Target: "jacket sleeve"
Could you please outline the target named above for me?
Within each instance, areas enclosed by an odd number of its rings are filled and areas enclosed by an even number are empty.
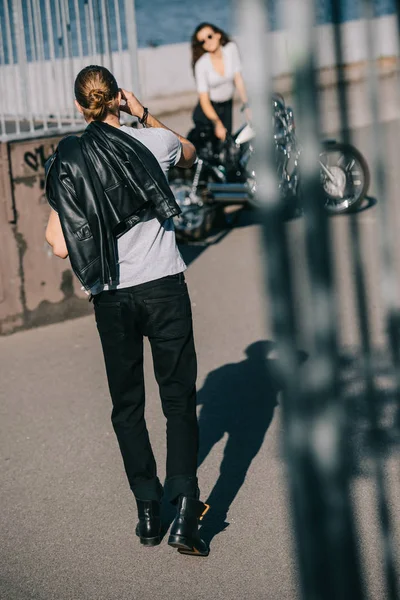
[[[58,209],[56,199],[56,195],[54,181],[55,170],[54,165],[56,158],[56,152],[46,161],[45,166],[45,194],[48,202],[52,209],[58,212]]]
[[[87,218],[77,200],[74,193],[60,181],[57,161],[47,174],[46,183],[46,196],[51,207],[58,212],[73,271],[83,285],[88,289],[99,283],[101,274],[100,265],[100,254],[97,242],[94,238]]]

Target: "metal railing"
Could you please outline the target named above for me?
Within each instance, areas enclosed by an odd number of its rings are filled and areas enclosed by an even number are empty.
[[[299,254],[290,250],[290,225],[283,220],[272,143],[271,95],[275,90],[269,58],[273,56],[265,34],[269,27],[269,3],[262,0],[236,0],[244,49],[244,59],[257,134],[256,146],[258,194],[263,225],[266,295],[271,307],[271,325],[279,350],[279,361],[282,384],[283,444],[287,463],[300,583],[304,600],[356,600],[372,597],[366,581],[369,567],[363,555],[358,520],[370,519],[354,501],[355,467],[360,461],[348,436],[356,429],[343,378],[343,353],[338,334],[337,291],[333,274],[336,249],[332,235],[332,225],[323,209],[324,202],[317,159],[322,135],[321,114],[321,93],[315,63],[317,52],[315,36],[316,6],[314,0],[281,0],[280,23],[290,31],[294,113],[301,128],[303,151],[302,186],[304,202],[304,217],[297,241],[305,248],[306,266],[300,277],[294,277]],[[373,519],[377,522],[378,541],[374,552],[382,581],[379,598],[399,600],[399,581],[395,559],[395,524],[385,459],[381,408],[382,398],[377,382],[380,375],[373,338],[359,215],[346,216],[342,229],[348,229],[355,310],[360,343],[355,350],[354,375],[360,388],[359,399],[365,413],[371,484],[374,498]],[[375,61],[370,59],[366,68],[371,128],[372,175],[378,197],[375,235],[380,238],[380,282],[379,289],[384,315],[384,348],[397,420],[391,423],[392,429],[399,428],[400,402],[400,304],[398,273],[395,268],[395,243],[399,224],[390,216],[387,184],[389,151],[379,117],[382,113]],[[337,67],[336,75],[341,134],[344,142],[351,142],[350,107],[343,56],[343,29],[333,24]],[[373,51],[374,36],[373,25],[374,1],[364,0],[362,5],[369,47]],[[330,0],[334,23],[341,23],[340,2]],[[302,366],[299,359],[299,340],[307,340],[307,359]],[[296,300],[307,297],[300,315]]]
[[[74,106],[73,89],[74,78],[79,70],[88,64],[102,64],[111,70],[118,80],[123,74],[124,84],[135,90],[139,88],[134,0],[0,0],[0,140],[36,135],[40,131],[55,134],[82,127],[82,122]]]

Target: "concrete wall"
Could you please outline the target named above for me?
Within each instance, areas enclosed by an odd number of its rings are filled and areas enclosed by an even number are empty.
[[[11,180],[10,177],[8,148],[6,144],[0,144],[0,237],[1,241],[0,258],[0,333],[5,333],[22,325],[22,310],[19,261],[18,243],[14,231],[15,215],[13,210]]]
[[[92,310],[86,295],[81,291],[79,283],[73,274],[68,260],[63,261],[53,256],[50,248],[44,238],[47,221],[50,210],[44,194],[44,162],[59,142],[59,137],[0,143],[0,237],[1,241],[0,258],[0,336],[20,329],[49,323],[85,314]]]

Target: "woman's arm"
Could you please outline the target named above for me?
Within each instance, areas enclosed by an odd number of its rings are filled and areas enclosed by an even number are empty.
[[[215,135],[219,139],[224,140],[226,139],[227,131],[213,106],[210,99],[206,65],[200,60],[196,63],[194,71],[196,84],[199,97],[199,102],[205,116],[213,123]]]
[[[241,100],[243,104],[247,104],[248,100],[247,93],[243,77],[241,72],[236,72],[234,76],[234,81],[236,88],[237,89]]]
[[[64,259],[68,257],[68,252],[60,222],[59,216],[55,210],[51,209],[51,211],[48,222],[45,236],[48,243],[52,248],[53,254],[59,257]]]
[[[252,116],[250,109],[248,105],[248,99],[247,92],[244,80],[241,72],[236,72],[234,79],[235,86],[239,94],[240,98],[242,102],[242,105],[246,107],[244,111],[247,121],[251,121]]]
[[[218,139],[225,140],[227,133],[226,129],[217,114],[213,106],[212,106],[208,92],[202,92],[198,94],[201,107],[206,117],[213,123],[214,127],[215,134]]]

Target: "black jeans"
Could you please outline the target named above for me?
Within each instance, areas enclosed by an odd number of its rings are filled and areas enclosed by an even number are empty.
[[[230,135],[232,132],[233,108],[233,100],[229,100],[225,102],[211,102],[218,116],[221,120],[224,126],[227,130]],[[196,128],[201,129],[205,127],[211,127],[213,130],[213,125],[211,121],[207,118],[202,109],[202,108],[199,102],[195,108],[192,117]]]
[[[124,289],[102,292],[94,297],[95,315],[103,349],[109,387],[113,405],[112,422],[118,440],[130,486],[136,498],[144,500],[159,500],[164,492],[159,479],[144,417],[145,399],[143,363],[143,337],[148,336],[151,346],[155,376],[158,383],[163,411],[167,421],[167,435],[166,496],[173,503],[180,494],[198,497],[197,479],[198,425],[196,411],[196,390],[197,362],[193,337],[191,305],[183,273],[150,282]]]

